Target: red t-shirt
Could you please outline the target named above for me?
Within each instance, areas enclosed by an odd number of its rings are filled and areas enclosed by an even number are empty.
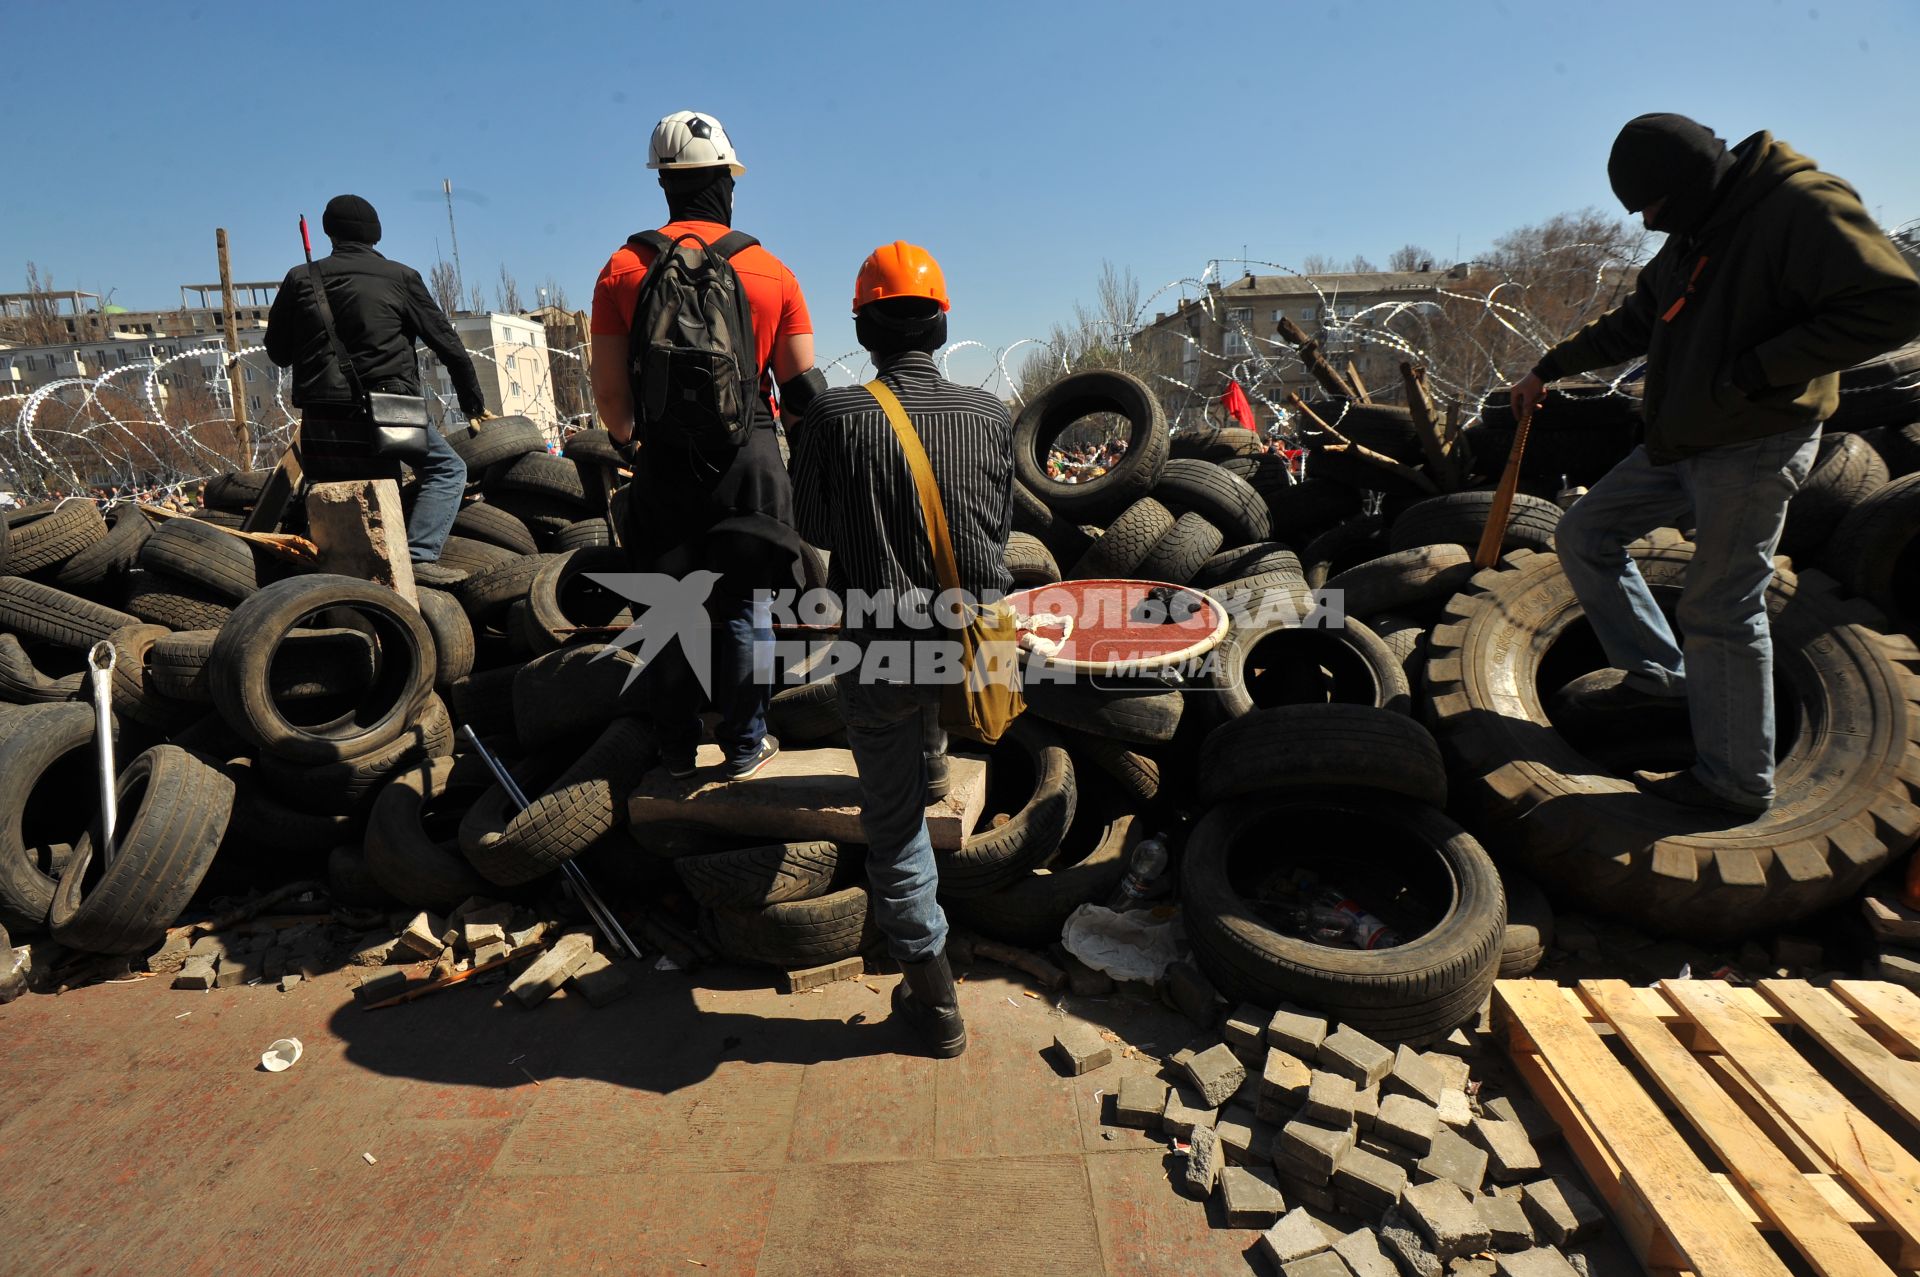
[[[759,368],[768,369],[776,338],[813,333],[810,317],[797,279],[781,261],[763,247],[754,244],[734,255],[730,260],[749,298]],[[629,335],[640,286],[651,260],[625,245],[616,251],[598,276],[593,297],[591,333]],[[660,229],[669,237],[688,232],[711,244],[727,233],[729,228],[716,222],[677,220]]]

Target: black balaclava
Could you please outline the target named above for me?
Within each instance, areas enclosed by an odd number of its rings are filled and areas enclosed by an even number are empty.
[[[1712,208],[1719,184],[1735,163],[1725,143],[1707,127],[1681,114],[1654,113],[1638,116],[1621,130],[1610,153],[1608,172],[1612,188],[1629,213],[1638,213],[1662,197],[1667,201],[1648,228],[1681,235],[1698,228]]]
[[[731,226],[734,190],[734,176],[725,164],[692,169],[660,170],[659,181],[665,195],[671,221],[705,221]]]
[[[879,300],[862,307],[855,315],[857,341],[876,359],[913,351],[931,354],[947,343],[947,316],[935,301],[922,298],[902,297]]]
[[[322,223],[324,232],[335,242],[353,242],[371,245],[380,241],[382,229],[376,210],[367,200],[356,195],[342,194],[329,201],[323,213]]]

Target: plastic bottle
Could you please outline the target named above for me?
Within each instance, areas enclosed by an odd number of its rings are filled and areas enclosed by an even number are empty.
[[[1401,938],[1382,921],[1336,889],[1327,888],[1312,894],[1310,903],[1296,914],[1296,922],[1303,938],[1317,944],[1365,949],[1393,948],[1401,943]],[[1310,890],[1309,884],[1302,884],[1304,889]]]
[[[1167,867],[1169,859],[1168,846],[1163,836],[1156,834],[1143,839],[1135,848],[1130,859],[1128,871],[1108,906],[1116,912],[1123,912],[1140,906],[1151,893],[1155,884]]]

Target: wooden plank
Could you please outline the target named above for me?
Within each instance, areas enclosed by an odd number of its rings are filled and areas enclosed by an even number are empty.
[[[1899,1260],[1905,1266],[1920,1261],[1920,1162],[1854,1107],[1825,1078],[1783,1040],[1778,1032],[1741,1008],[1721,984],[1701,981],[1674,981],[1660,986],[1668,998],[1693,1018],[1727,1056],[1762,1091],[1833,1166],[1839,1176],[1908,1243]]]
[[[1713,1052],[1701,1052],[1695,1056],[1717,1082],[1788,1157],[1802,1171],[1830,1176],[1833,1169],[1812,1145],[1807,1142],[1764,1093],[1757,1088],[1723,1055]]]
[[[1797,980],[1762,980],[1759,986],[1763,995],[1789,1015],[1882,1098],[1915,1125],[1920,1125],[1920,1071],[1913,1063],[1900,1059],[1856,1022],[1846,1016],[1840,1003],[1806,982]]]
[[[1785,1234],[1788,1241],[1825,1277],[1862,1277],[1892,1273],[1860,1236],[1829,1207],[1805,1176],[1728,1095],[1687,1048],[1653,1017],[1642,1014],[1630,987],[1623,981],[1583,981],[1579,988],[1591,1004],[1611,1023],[1635,1058],[1704,1139],[1754,1205]]]
[[[1920,996],[1901,986],[1881,981],[1835,980],[1829,990],[1849,1008],[1895,1041],[1888,1046],[1897,1055],[1910,1058],[1920,1053]]]
[[[1658,987],[1636,987],[1633,992],[1641,1005],[1642,1012],[1658,1019],[1672,1029],[1693,1029],[1693,1021],[1664,996]],[[1732,1004],[1769,1024],[1791,1024],[1790,1018],[1760,995],[1757,989],[1737,986],[1721,985]],[[1604,1020],[1582,997],[1578,989],[1572,985],[1560,987],[1560,992],[1570,1009],[1592,1022],[1604,1024]]]
[[[1527,1035],[1547,1065],[1580,1097],[1581,1107],[1614,1158],[1670,1236],[1689,1267],[1704,1277],[1739,1274],[1784,1274],[1788,1272],[1766,1241],[1729,1203],[1723,1191],[1640,1086],[1583,1019],[1570,1009],[1556,987],[1543,983],[1504,981],[1497,984],[1495,995]]]

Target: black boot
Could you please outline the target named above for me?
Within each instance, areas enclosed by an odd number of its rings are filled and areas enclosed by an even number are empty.
[[[922,750],[926,779],[925,801],[928,805],[943,800],[951,791],[951,770],[948,752],[948,737],[940,723],[937,706],[931,705],[923,708],[922,732],[923,740]]]
[[[901,963],[902,979],[894,990],[892,1002],[894,1013],[908,1022],[927,1043],[937,1058],[950,1058],[960,1055],[966,1048],[966,1031],[957,1003],[957,990],[944,947],[931,958],[920,962]]]

